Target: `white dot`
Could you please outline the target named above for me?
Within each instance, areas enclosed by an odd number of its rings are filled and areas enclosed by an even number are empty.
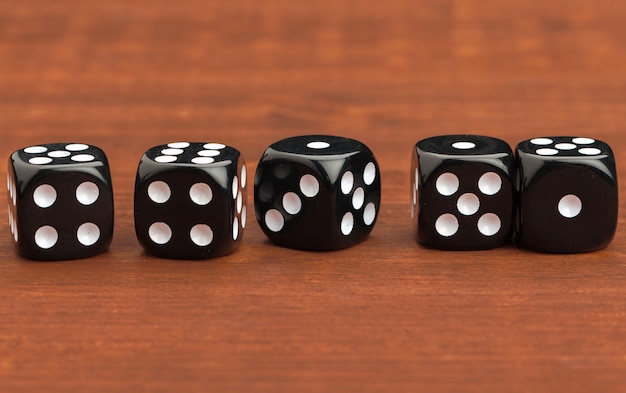
[[[241,178],[240,180],[242,189],[243,188],[245,188],[247,181],[247,169],[245,165],[243,165],[241,171]]]
[[[170,240],[172,236],[172,232],[170,227],[166,224],[162,222],[156,222],[149,227],[148,234],[150,238],[154,243],[159,244],[166,244]]]
[[[273,232],[279,232],[283,228],[284,224],[284,219],[282,215],[279,211],[275,209],[271,209],[266,212],[265,217],[265,223],[269,230]]]
[[[365,197],[364,189],[362,187],[358,187],[355,191],[352,198],[352,204],[354,208],[354,209],[359,210],[363,205]]]
[[[171,195],[171,191],[169,186],[165,182],[161,181],[153,181],[148,187],[148,195],[150,199],[154,202],[159,203],[164,203],[168,201]]]
[[[314,141],[316,142],[311,142],[307,143],[306,147],[313,149],[324,149],[330,147],[330,144],[326,142],[318,141]]]
[[[49,149],[43,146],[32,146],[24,149],[24,151],[25,153],[34,154],[42,153],[47,151]]]
[[[371,202],[366,205],[366,206],[364,210],[363,217],[364,223],[369,226],[373,223],[376,217],[376,207],[373,202],[372,204]]]
[[[478,221],[477,226],[480,233],[486,236],[492,236],[499,232],[501,228],[501,221],[499,217],[495,214],[491,213],[483,214]]]
[[[96,202],[99,196],[99,189],[97,185],[92,182],[83,182],[77,187],[76,192],[76,198],[81,204],[86,205],[90,205]]]
[[[86,246],[90,246],[96,243],[100,237],[100,230],[98,226],[92,223],[85,223],[78,227],[77,234],[77,238],[80,243]]]
[[[580,138],[574,138],[573,137],[572,142],[576,144],[583,145],[592,144],[596,142],[594,139],[588,138],[584,138],[578,137]]]
[[[568,194],[561,198],[558,204],[558,210],[561,215],[566,218],[573,218],[579,215],[582,210],[582,202],[580,198],[572,194]]]
[[[154,159],[156,162],[163,163],[169,163],[173,162],[177,160],[177,157],[175,156],[158,156]]]
[[[297,194],[292,192],[289,192],[284,195],[282,199],[282,203],[283,207],[288,214],[295,215],[301,211],[302,203],[300,198]]]
[[[40,248],[44,249],[48,249],[54,246],[57,242],[58,238],[58,234],[55,228],[51,226],[43,226],[38,229],[35,233],[35,242]]]
[[[215,157],[220,155],[221,154],[219,151],[215,150],[202,150],[197,153],[198,156],[207,157]]]
[[[10,191],[11,178],[9,173],[7,173],[7,190]]]
[[[200,205],[206,205],[211,202],[213,195],[212,190],[208,184],[202,183],[196,183],[190,187],[189,194],[190,198],[195,204]]]
[[[15,183],[12,182],[11,186],[12,190],[12,199],[13,205],[16,205],[17,195],[17,191]]]
[[[32,164],[37,165],[41,165],[51,163],[53,160],[51,158],[47,157],[36,157],[29,159],[29,163]]]
[[[39,186],[34,190],[33,195],[33,199],[36,205],[42,208],[46,208],[52,206],[56,200],[57,196],[56,190],[51,186],[47,184],[44,184]]]
[[[240,214],[243,206],[243,196],[241,191],[239,191],[237,196],[236,205],[237,213]]]
[[[367,185],[371,185],[374,181],[376,177],[376,167],[374,163],[370,161],[365,167],[363,175],[364,183]]]
[[[548,138],[534,138],[536,139],[531,139],[530,142],[531,143],[535,145],[539,145],[543,146],[545,145],[549,145],[553,143],[553,140],[552,140]]]
[[[354,177],[351,171],[346,171],[342,177],[341,182],[341,191],[346,195],[350,193],[354,184]]]
[[[576,148],[577,147],[575,144],[571,143],[559,143],[555,145],[555,148],[561,150],[571,150]]]
[[[486,195],[494,195],[498,193],[501,189],[502,183],[502,179],[497,173],[493,172],[487,172],[480,177],[478,183],[479,190]]]
[[[555,155],[559,153],[558,150],[549,148],[540,148],[542,149],[537,149],[536,153],[543,156],[548,156]]]
[[[465,193],[458,198],[457,204],[457,208],[460,213],[467,216],[475,214],[479,210],[480,204],[479,198],[475,194],[471,193]]]
[[[93,155],[87,154],[79,154],[74,156],[73,157],[72,155],[71,160],[78,162],[87,162],[95,160],[95,158]]]
[[[232,188],[232,195],[233,199],[236,199],[238,191],[238,186],[239,186],[238,182],[238,178],[236,175],[233,180],[231,188]]]
[[[470,142],[456,142],[452,144],[452,147],[457,149],[464,150],[471,149],[475,148],[476,145],[474,143]]]
[[[52,151],[47,154],[49,157],[56,158],[62,158],[70,156],[71,154],[70,152],[61,150],[56,150],[58,151]]]
[[[597,155],[601,153],[601,150],[596,148],[582,148],[578,150],[578,152],[584,155]]]
[[[445,237],[449,237],[453,235],[458,231],[459,225],[457,218],[451,214],[443,214],[436,220],[435,225],[435,229],[440,235]]]
[[[19,233],[16,220],[13,218],[14,236],[15,243],[16,242],[18,242],[19,235],[18,235]]]
[[[191,161],[192,163],[201,165],[210,164],[214,162],[215,161],[213,158],[209,157],[194,157]]]
[[[242,207],[241,218],[241,224],[242,228],[245,228],[246,224],[247,212],[246,206],[244,206]]]
[[[417,167],[415,170],[415,178],[414,183],[416,191],[418,188],[419,190],[419,173]]]
[[[455,194],[459,187],[459,180],[457,176],[449,172],[447,172],[442,174],[437,178],[436,183],[436,188],[439,193],[444,196],[449,196]]]
[[[66,150],[74,152],[86,150],[90,147],[89,146],[85,144],[68,144],[70,145],[66,145],[65,148]]]
[[[184,151],[185,150],[174,148],[169,148],[161,150],[161,154],[166,155],[179,155],[183,153]]]
[[[169,143],[167,146],[171,148],[179,149],[183,149],[188,147],[191,145],[187,142],[175,142],[173,143]]]
[[[302,176],[299,182],[299,186],[301,191],[305,196],[309,197],[313,197],[317,195],[319,191],[319,181],[313,176],[309,174]]]
[[[341,231],[344,235],[348,235],[352,232],[354,225],[354,218],[352,213],[351,212],[347,212],[343,217],[341,223]]]
[[[226,147],[226,145],[218,143],[208,143],[203,146],[205,149],[212,150],[218,150],[222,149]]]
[[[208,225],[202,224],[197,224],[192,227],[190,231],[190,237],[193,243],[199,246],[203,247],[209,245],[213,240],[214,235],[212,229]]]
[[[412,204],[415,205],[417,204],[417,191],[414,187],[412,190]]]
[[[235,217],[233,221],[233,228],[232,230],[233,240],[237,240],[239,233],[239,223],[237,217]]]

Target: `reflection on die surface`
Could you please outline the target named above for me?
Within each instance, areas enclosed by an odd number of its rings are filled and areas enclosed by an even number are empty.
[[[106,155],[100,148],[80,143],[54,143],[31,146],[12,153],[9,159],[7,183],[9,206],[9,226],[19,253],[23,257],[39,260],[59,260],[83,258],[98,254],[106,250],[112,240],[114,213],[110,172]]]
[[[237,149],[218,143],[203,143],[176,142],[150,148],[140,159],[136,177],[134,203],[135,229],[138,240],[150,254],[160,257],[178,259],[199,259],[215,257],[227,254],[237,249],[241,241],[246,223],[247,174],[244,158]]]
[[[411,214],[417,239],[421,243],[431,247],[449,250],[469,250],[488,249],[504,245],[510,241],[513,229],[515,188],[512,180],[515,174],[515,168],[512,150],[506,142],[495,138],[475,135],[443,135],[425,139],[418,142],[413,150],[411,172]]]
[[[323,135],[308,135],[289,138],[277,142],[268,147],[261,158],[256,172],[254,193],[256,217],[262,229],[271,241],[281,246],[298,249],[319,251],[340,249],[352,246],[366,239],[375,224],[380,207],[381,188],[380,171],[372,151],[361,142],[348,138]]]
[[[516,156],[519,169],[519,213],[517,240],[521,246],[539,251],[561,253],[587,252],[600,249],[609,244],[615,233],[618,215],[618,193],[616,168],[613,153],[608,144],[591,138],[558,136],[535,138],[520,142],[516,149]]]

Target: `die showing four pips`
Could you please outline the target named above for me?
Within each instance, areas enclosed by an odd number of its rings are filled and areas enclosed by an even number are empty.
[[[443,135],[418,141],[413,151],[411,170],[411,215],[417,240],[426,246],[448,250],[473,250],[499,247],[513,240],[521,246],[543,252],[569,253],[599,250],[611,242],[616,230],[618,205],[617,178],[613,153],[607,143],[584,137],[541,137],[519,142],[514,153],[503,140],[477,135]],[[380,170],[372,151],[358,140],[322,134],[286,138],[268,147],[259,162],[254,180],[255,214],[261,228],[272,242],[283,247],[318,251],[343,249],[364,241],[375,225],[380,207],[381,185]],[[247,177],[245,161],[237,149],[218,143],[175,142],[150,148],[140,159],[136,177],[134,207],[136,236],[147,253],[160,257],[179,259],[203,259],[221,256],[236,250],[241,242],[246,222]],[[111,242],[113,230],[113,195],[107,157],[100,148],[80,143],[53,143],[22,148],[10,155],[7,180],[9,224],[19,255],[38,260],[60,260],[90,257],[105,251]]]
[[[110,172],[106,156],[102,150],[94,146],[78,143],[54,143],[27,147],[15,152],[9,156],[7,183],[9,204],[9,223],[19,254],[27,258],[41,260],[58,260],[84,258],[98,254],[106,250],[111,241],[113,232],[113,195]]]

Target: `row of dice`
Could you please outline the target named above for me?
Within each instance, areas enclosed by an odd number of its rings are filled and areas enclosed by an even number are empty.
[[[606,143],[586,137],[545,137],[529,139],[518,144],[514,154],[506,142],[494,138],[472,135],[447,135],[424,139],[416,144],[412,159],[411,182],[411,212],[418,240],[431,247],[450,250],[470,250],[494,248],[508,243],[513,237],[520,246],[544,252],[563,253],[589,252],[603,248],[612,240],[616,229],[618,210],[618,194],[616,168],[613,153]]]
[[[374,226],[380,205],[380,171],[372,152],[362,143],[348,138],[329,136],[305,136],[282,140],[268,147],[259,163],[254,181],[256,217],[268,237],[278,245],[307,250],[330,250],[348,247],[364,240]],[[200,259],[220,256],[234,251],[240,244],[246,223],[247,173],[243,156],[234,148],[218,143],[175,142],[150,148],[141,158],[137,170],[134,194],[134,219],[137,238],[148,253],[161,257],[180,259]],[[7,185],[9,200],[9,225],[20,255],[31,259],[54,260],[82,258],[96,255],[107,249],[112,239],[114,211],[111,179],[106,155],[98,147],[77,143],[57,143],[26,147],[10,155]]]
[[[617,185],[614,158],[607,144],[587,138],[536,138],[518,144],[515,157],[506,142],[493,138],[471,135],[447,135],[422,140],[415,146],[411,174],[411,212],[419,242],[436,248],[458,250],[487,249],[508,243],[515,231],[521,245],[548,252],[582,252],[602,248],[612,239],[617,221]],[[260,226],[270,240],[279,245],[304,250],[336,250],[357,244],[367,237],[375,224],[380,207],[380,170],[372,152],[363,143],[343,137],[312,135],[284,139],[268,147],[258,165],[254,182],[255,213]],[[166,258],[195,259],[214,257],[233,252],[240,243],[246,223],[246,192],[248,183],[245,162],[239,151],[224,144],[177,142],[151,148],[140,159],[135,185],[134,210],[137,239],[150,254]],[[113,199],[109,169],[105,154],[97,147],[75,143],[58,143],[25,148],[11,154],[7,185],[9,200],[9,224],[20,254],[28,258],[49,260],[87,257],[104,251],[111,241],[113,230]]]

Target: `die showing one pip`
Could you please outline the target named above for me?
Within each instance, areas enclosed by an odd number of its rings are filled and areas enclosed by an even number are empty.
[[[199,143],[177,142],[151,148],[140,159],[136,177],[134,203],[135,227],[137,238],[148,253],[159,257],[177,259],[203,259],[225,255],[237,249],[241,241],[246,221],[246,170],[244,158],[237,149],[218,143]]]
[[[520,142],[516,149],[516,157],[519,170],[519,199],[517,241],[521,246],[538,251],[558,253],[573,253],[594,251],[603,248],[609,244],[615,233],[618,215],[618,193],[616,167],[612,150],[606,143],[585,137],[561,137],[536,138]]]
[[[411,172],[411,214],[417,239],[420,243],[435,248],[449,250],[473,250],[488,249],[504,245],[511,240],[513,228],[515,188],[512,180],[515,173],[513,152],[506,142],[492,137],[472,135],[444,135],[429,138],[419,141],[413,150]]]
[[[112,240],[114,216],[112,186],[107,157],[101,149],[81,143],[54,143],[27,147],[11,154],[8,165],[8,178],[7,182],[9,205],[9,223],[19,254],[24,257],[39,260],[66,260],[90,257],[106,250]]]
[[[379,167],[371,150],[361,142],[348,138],[333,136],[311,135],[294,137],[278,141],[267,148],[257,167],[254,193],[256,217],[263,231],[272,242],[288,248],[317,251],[342,249],[356,244],[366,239],[375,224],[380,207],[381,187]]]

